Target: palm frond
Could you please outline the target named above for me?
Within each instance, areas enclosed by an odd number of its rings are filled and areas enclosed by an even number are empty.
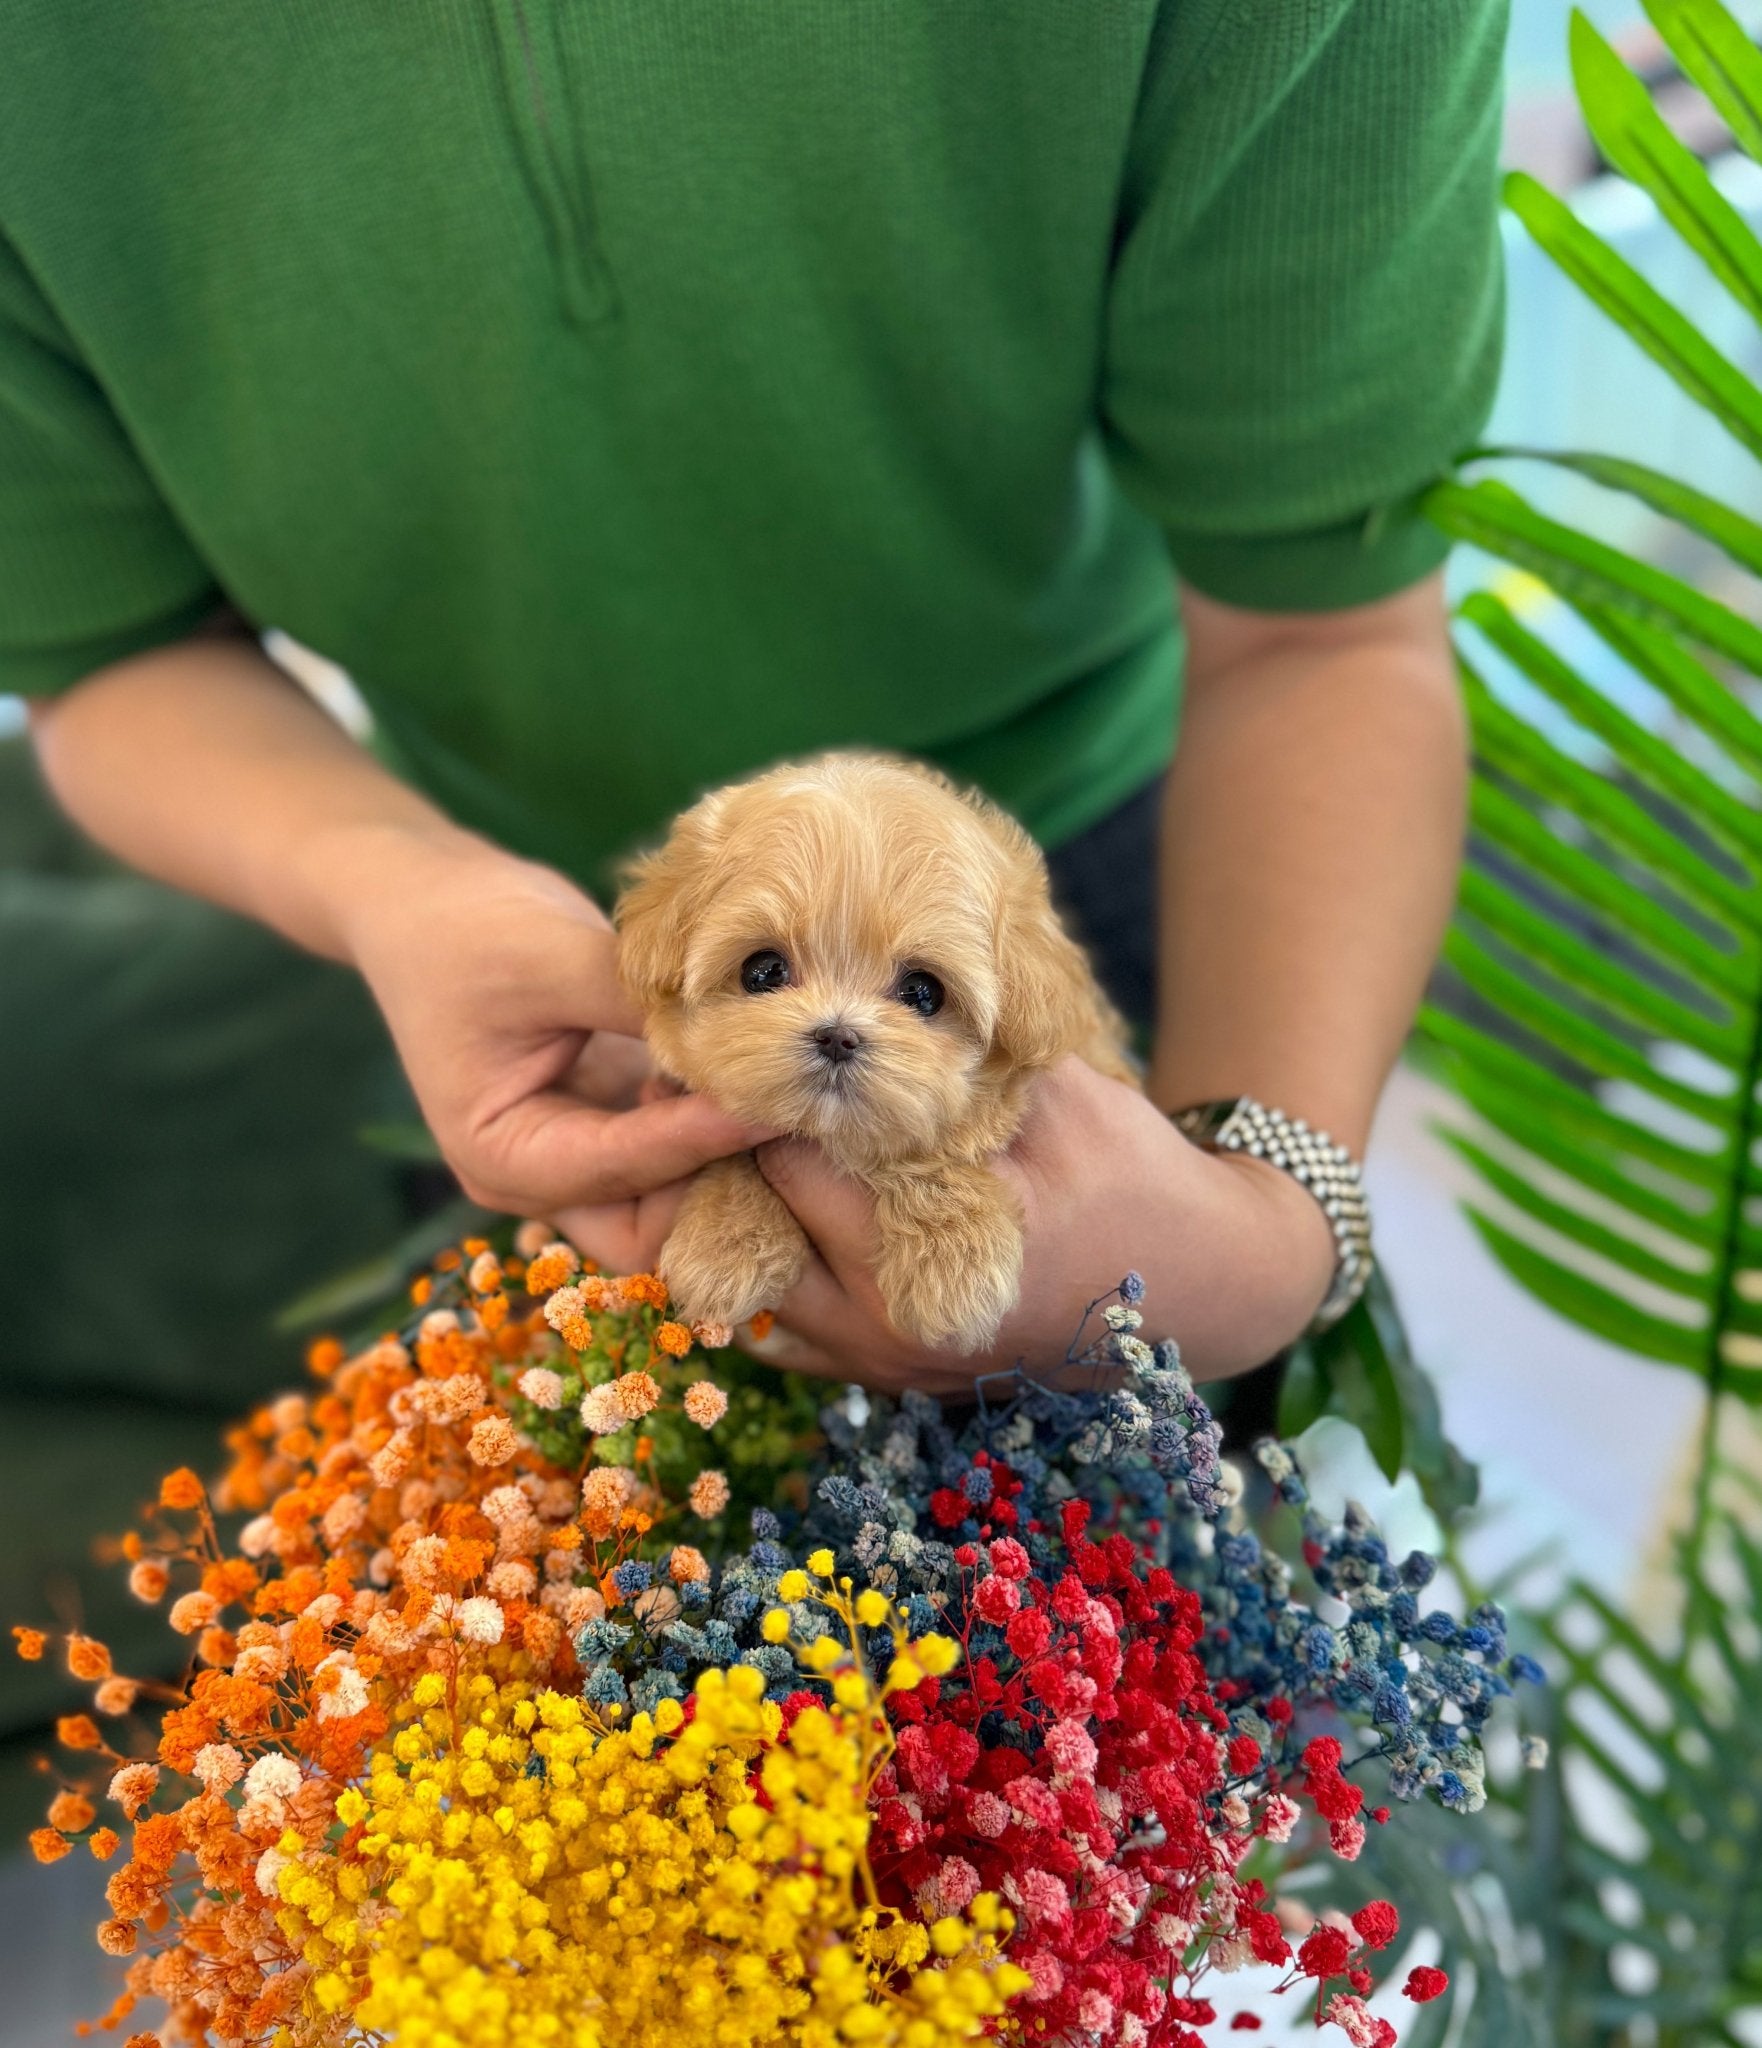
[[[1756,1163],[1762,1071],[1762,719],[1751,704],[1762,675],[1762,627],[1722,596],[1547,514],[1484,464],[1552,464],[1641,505],[1746,574],[1762,573],[1762,521],[1654,468],[1604,454],[1485,448],[1427,495],[1428,511],[1448,531],[1508,566],[1460,604],[1459,658],[1476,751],[1470,855],[1438,997],[1421,1018],[1432,1061],[1474,1119],[1452,1119],[1447,1139],[1485,1192],[1469,1209],[1480,1238],[1510,1274],[1557,1312],[1604,1339],[1762,1403],[1762,1170]],[[1574,79],[1587,121],[1608,162],[1649,196],[1663,219],[1751,320],[1762,320],[1762,240],[1659,113],[1651,93],[1582,14],[1570,31]],[[1552,261],[1750,453],[1762,457],[1762,389],[1631,263],[1532,178],[1508,180],[1508,203]],[[1719,0],[1647,0],[1659,32],[1745,145],[1762,153],[1762,56]]]

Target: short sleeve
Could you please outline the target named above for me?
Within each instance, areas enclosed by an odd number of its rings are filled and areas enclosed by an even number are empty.
[[[1414,496],[1476,438],[1491,408],[1504,321],[1497,176],[1506,0],[1209,0],[1165,0],[1132,148],[1108,308],[1100,414],[1122,486],[1163,528],[1180,575],[1218,600],[1265,610],[1331,609],[1376,600],[1421,579],[1441,562],[1447,543],[1415,510]]]
[[[48,695],[131,653],[178,638],[196,626],[220,601],[220,592],[150,478],[122,422],[14,251],[0,238],[0,693]]]

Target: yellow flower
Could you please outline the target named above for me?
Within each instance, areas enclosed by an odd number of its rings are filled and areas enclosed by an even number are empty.
[[[807,1598],[810,1588],[806,1574],[799,1570],[794,1569],[783,1572],[777,1583],[777,1597],[784,1602],[795,1602]]]

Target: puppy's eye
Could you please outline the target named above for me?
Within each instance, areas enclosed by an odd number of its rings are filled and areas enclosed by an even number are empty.
[[[896,991],[897,999],[921,1016],[928,1018],[938,1014],[946,1000],[944,986],[936,976],[924,970],[913,970],[902,978]]]
[[[744,962],[740,970],[741,987],[749,994],[760,994],[774,991],[790,985],[791,976],[788,960],[780,953],[770,948],[752,953]]]

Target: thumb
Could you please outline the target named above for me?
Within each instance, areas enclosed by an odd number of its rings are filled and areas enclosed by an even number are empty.
[[[477,1197],[492,1206],[524,1213],[549,1213],[558,1209],[626,1201],[694,1173],[709,1161],[752,1148],[770,1132],[741,1122],[700,1097],[679,1097],[622,1111],[607,1111],[587,1104],[564,1089],[549,1089],[520,1098],[477,1133],[487,1164],[470,1179],[483,1184]]]
[[[803,1139],[781,1139],[765,1145],[756,1155],[762,1174],[795,1217],[832,1275],[847,1291],[855,1292],[865,1284],[875,1259],[874,1203],[864,1186],[834,1168],[819,1145]]]
[[[580,1030],[604,1030],[639,1039],[644,1034],[644,1013],[625,987],[618,971],[618,938],[612,929],[582,926],[572,932],[565,947],[558,950],[555,996],[567,1009],[567,1015],[556,1020]]]

